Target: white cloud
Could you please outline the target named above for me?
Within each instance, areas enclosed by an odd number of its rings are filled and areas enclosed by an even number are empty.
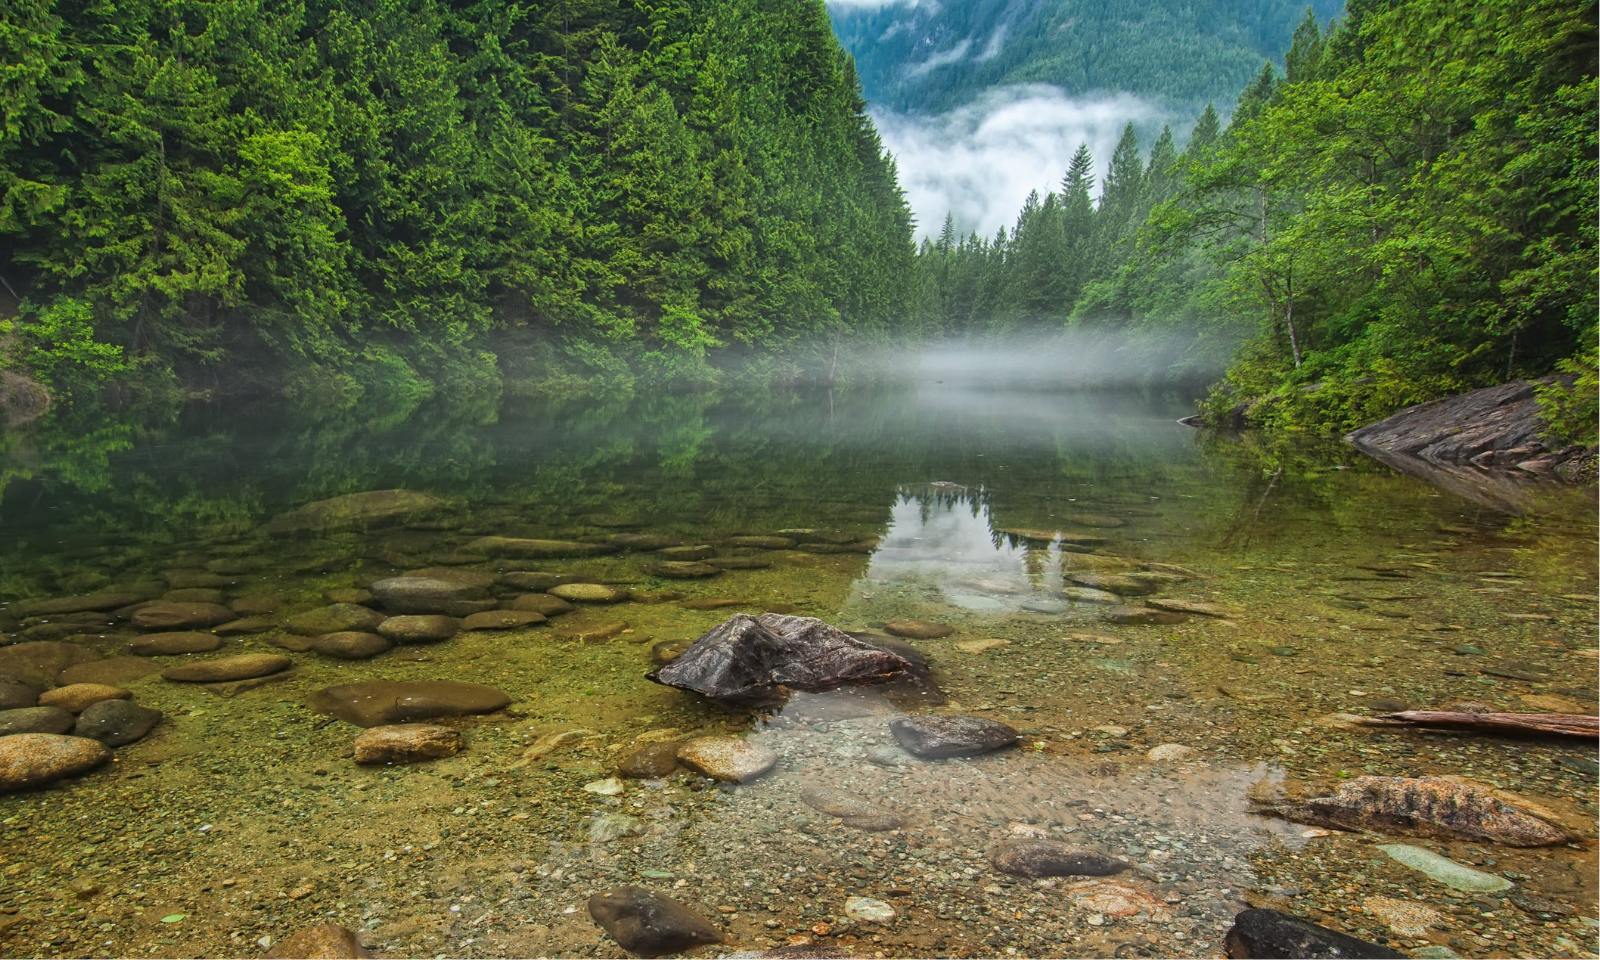
[[[994,58],[1002,50],[1009,25],[1003,23],[994,30],[981,53],[975,58],[975,62],[984,62]]]
[[[825,0],[826,6],[831,9],[845,11],[861,11],[878,9],[891,6],[898,6],[913,7],[918,6],[925,0]]]
[[[1009,228],[1029,191],[1055,189],[1079,143],[1088,143],[1102,177],[1124,124],[1161,119],[1161,110],[1131,94],[1071,98],[1055,86],[1023,85],[993,89],[969,105],[938,116],[910,115],[874,110],[872,114],[884,141],[897,160],[901,181],[919,224],[919,236],[937,233],[947,212],[953,213],[960,230],[991,234],[1002,224]]]
[[[971,39],[964,39],[953,47],[943,51],[936,52],[923,61],[910,65],[905,68],[907,74],[912,77],[921,77],[939,68],[959,62],[964,59],[971,45]]]

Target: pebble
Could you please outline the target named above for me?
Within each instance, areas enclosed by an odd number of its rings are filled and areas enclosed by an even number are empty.
[[[376,626],[376,633],[397,644],[415,644],[439,642],[450,639],[460,630],[460,623],[454,618],[442,615],[410,614],[386,618]]]
[[[707,736],[687,740],[678,747],[677,758],[681,763],[711,778],[725,782],[746,783],[769,772],[777,764],[777,757],[769,751],[742,738],[730,736]]]
[[[460,731],[441,725],[418,723],[404,723],[370,727],[356,737],[354,743],[354,760],[359,765],[409,763],[452,756],[463,748],[463,739]]]
[[[628,598],[628,591],[623,588],[605,584],[591,583],[569,583],[552,586],[548,592],[559,599],[578,603],[609,604],[622,602]]]
[[[881,900],[859,896],[851,896],[845,900],[844,911],[846,916],[858,922],[887,923],[895,918],[896,912],[891,905]]]

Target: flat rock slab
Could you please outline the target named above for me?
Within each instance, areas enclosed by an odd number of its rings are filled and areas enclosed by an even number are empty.
[[[868,831],[885,831],[901,828],[905,823],[905,817],[886,809],[865,798],[849,792],[828,786],[813,785],[801,789],[800,798],[807,806],[840,820],[847,826]]]
[[[649,565],[645,571],[654,576],[667,579],[704,579],[720,575],[725,571],[722,567],[705,562],[686,560],[666,560]]]
[[[1170,625],[1184,622],[1187,618],[1186,614],[1144,606],[1129,606],[1108,607],[1102,615],[1108,622],[1125,625]]]
[[[554,617],[575,610],[574,604],[548,593],[529,593],[514,598],[508,606],[510,610],[537,613],[547,618]]]
[[[1574,835],[1560,823],[1557,815],[1532,801],[1461,778],[1440,776],[1418,778],[1365,776],[1346,781],[1329,795],[1275,805],[1269,809],[1293,821],[1350,830],[1372,830],[1494,842],[1517,847],[1551,846],[1571,841]]]
[[[129,652],[140,657],[177,655],[210,652],[221,648],[224,642],[221,637],[213,633],[194,631],[155,632],[138,637],[129,642]]]
[[[461,624],[462,629],[469,631],[493,631],[522,629],[546,623],[548,617],[535,611],[515,610],[492,610],[473,614],[465,618]]]
[[[937,759],[985,754],[1014,746],[1018,740],[1017,730],[1003,723],[982,717],[968,716],[922,715],[893,719],[889,725],[891,733],[902,748],[923,759]]]
[[[1013,875],[1034,878],[1061,876],[1107,876],[1119,873],[1130,868],[1130,864],[1118,858],[1096,851],[1076,847],[1057,841],[1045,839],[1016,839],[1001,842],[989,851],[988,860],[997,871]]]
[[[844,633],[818,619],[765,613],[758,617],[737,615],[708,631],[666,666],[648,675],[651,680],[720,700],[749,701],[770,699],[788,690],[821,691],[849,684],[878,682],[911,672],[914,665],[905,656]]]
[[[131,619],[133,624],[141,629],[171,631],[215,626],[236,619],[236,614],[232,610],[218,603],[202,602],[177,602],[157,601],[138,607]]]
[[[887,622],[883,628],[892,635],[904,638],[926,640],[943,638],[951,635],[955,632],[954,628],[944,624],[919,619],[904,619]]]
[[[73,596],[30,600],[13,605],[12,610],[22,617],[49,616],[93,611],[98,612],[111,611],[134,605],[148,599],[150,594],[127,592],[103,592]]]
[[[0,678],[46,688],[56,686],[58,675],[68,668],[99,659],[98,654],[72,643],[57,641],[29,641],[0,647]]]
[[[797,541],[791,537],[771,535],[741,535],[728,538],[725,542],[730,546],[744,548],[767,550],[782,550],[794,548]]]
[[[374,600],[386,610],[395,613],[446,613],[451,611],[443,609],[460,601],[480,600],[487,595],[487,587],[475,578],[461,579],[433,576],[402,576],[380,580],[372,584],[370,588]]]
[[[589,898],[588,907],[591,918],[625,950],[641,957],[655,957],[684,951],[697,946],[723,942],[721,933],[711,922],[679,901],[639,887],[627,886],[597,893]]]
[[[290,632],[310,636],[316,636],[330,633],[354,631],[370,632],[386,619],[385,615],[361,605],[344,603],[337,603],[292,616],[283,624]]]
[[[529,559],[580,557],[596,556],[616,552],[619,548],[613,544],[549,539],[485,536],[467,543],[462,549],[469,553]]]
[[[0,737],[0,794],[42,786],[93,769],[108,760],[111,752],[98,741],[78,737],[44,733],[24,733]]]
[[[43,706],[52,706],[67,710],[75,714],[81,712],[95,703],[105,700],[119,699],[123,700],[130,699],[132,695],[128,690],[111,685],[96,683],[75,683],[58,687],[43,693],[39,696],[38,703]]]
[[[62,734],[70,731],[75,721],[72,713],[58,706],[31,706],[0,711],[0,736],[28,733],[39,733]]]
[[[463,740],[460,732],[452,728],[434,724],[406,723],[372,727],[359,734],[354,741],[354,759],[357,764],[368,765],[415,762],[452,756],[462,750]]]
[[[38,705],[38,698],[44,688],[37,685],[13,681],[0,681],[0,710],[7,710]]]
[[[411,614],[387,618],[377,625],[376,632],[396,644],[414,644],[439,642],[450,639],[460,630],[460,622],[453,618],[441,615],[423,615]]]
[[[162,667],[146,658],[134,656],[116,656],[103,659],[89,661],[65,668],[57,675],[57,682],[63,684],[84,682],[103,683],[116,686],[121,686],[157,673]]]
[[[378,634],[355,631],[346,631],[322,635],[309,642],[308,650],[325,656],[347,660],[364,660],[378,655],[391,649],[393,645],[390,640]]]
[[[143,739],[164,717],[161,711],[121,699],[100,701],[85,709],[78,718],[72,732],[76,736],[96,740],[110,747],[118,747]]]
[[[1176,613],[1187,614],[1217,618],[1230,618],[1238,615],[1236,611],[1211,603],[1200,601],[1176,599],[1164,599],[1152,598],[1145,601],[1147,606]]]
[[[318,711],[331,714],[358,726],[367,727],[411,722],[439,717],[489,713],[507,707],[512,699],[501,691],[484,685],[445,680],[415,681],[395,681],[379,680],[328,687],[312,695],[311,706]]]
[[[769,751],[742,738],[730,736],[708,736],[691,739],[680,744],[677,753],[678,761],[694,770],[719,781],[738,783],[746,783],[770,772],[777,764],[777,757]]]
[[[607,584],[589,583],[570,583],[553,586],[547,592],[561,600],[580,603],[609,604],[621,602],[628,599],[628,589]]]
[[[554,586],[578,581],[578,577],[574,574],[540,571],[509,571],[498,575],[497,583],[516,589],[532,591],[545,591]]]
[[[332,530],[381,524],[425,516],[437,512],[446,506],[445,501],[427,494],[398,489],[354,493],[313,502],[280,515],[267,524],[267,532],[274,533]]]
[[[166,669],[162,673],[163,678],[170,681],[191,683],[219,683],[254,679],[279,673],[290,668],[293,662],[287,657],[275,654],[255,653],[198,661]]]
[[[1064,586],[1060,591],[1061,598],[1069,604],[1077,604],[1088,603],[1110,605],[1116,605],[1124,603],[1122,597],[1117,594],[1106,590],[1085,586]],[[1065,612],[1061,610],[1039,610],[1036,602],[1031,608],[1025,603],[1026,608],[1033,609],[1037,612]]]
[[[1360,940],[1343,933],[1271,909],[1249,909],[1238,914],[1224,941],[1229,958],[1317,958],[1321,960],[1385,960],[1389,958],[1402,958],[1406,955],[1383,946]]]
[[[644,744],[631,752],[617,764],[618,776],[634,779],[657,779],[671,775],[678,767],[677,753],[680,745],[676,740]]]

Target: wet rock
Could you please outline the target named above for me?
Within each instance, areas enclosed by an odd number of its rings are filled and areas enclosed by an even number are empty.
[[[653,663],[664,666],[678,659],[693,645],[694,641],[681,639],[657,642],[651,646],[651,659]]]
[[[233,611],[219,603],[196,602],[175,602],[157,601],[139,607],[131,618],[134,625],[141,629],[165,631],[210,627],[236,619]]]
[[[1469,892],[1497,892],[1511,888],[1513,884],[1505,878],[1468,867],[1426,849],[1406,844],[1384,844],[1377,847],[1395,861],[1454,889]]]
[[[277,627],[277,622],[274,617],[265,616],[234,619],[212,629],[219,637],[252,635],[267,632]]]
[[[947,625],[924,620],[912,619],[903,619],[889,622],[883,626],[886,631],[898,637],[922,640],[938,639],[949,636],[955,632],[954,628]]]
[[[166,669],[160,674],[165,680],[190,683],[219,683],[252,679],[278,673],[290,668],[292,661],[287,657],[274,654],[254,653],[197,661]]]
[[[158,672],[160,666],[143,657],[129,656],[118,656],[78,664],[64,669],[58,674],[57,682],[64,684],[84,682],[103,683],[115,686],[121,686]]]
[[[367,727],[411,722],[439,717],[489,713],[507,707],[512,700],[502,692],[489,686],[445,680],[415,681],[394,681],[383,680],[332,686],[319,691],[311,697],[311,706],[318,711],[331,714],[358,726]]]
[[[357,736],[354,743],[354,759],[357,764],[364,765],[407,763],[453,756],[463,748],[463,738],[459,731],[441,725],[418,723],[404,723],[371,727]]]
[[[734,556],[730,557],[717,557],[709,558],[704,562],[709,565],[725,571],[738,570],[751,570],[768,569],[772,567],[771,561],[757,557]]]
[[[668,560],[649,565],[645,571],[653,576],[669,579],[702,579],[717,576],[724,572],[723,568],[712,564],[695,561],[676,561]]]
[[[293,634],[277,634],[266,638],[269,644],[289,652],[298,653],[303,653],[312,651],[317,638]]]
[[[1090,879],[1075,882],[1066,886],[1063,891],[1070,902],[1081,910],[1121,918],[1143,914],[1152,918],[1162,918],[1170,912],[1166,905],[1141,885],[1113,879]]]
[[[1526,799],[1456,777],[1387,777],[1365,776],[1342,783],[1331,795],[1267,806],[1268,810],[1293,821],[1350,830],[1370,830],[1490,841],[1520,848],[1566,843],[1573,837],[1555,814]]]
[[[721,933],[712,923],[677,900],[638,887],[626,886],[597,893],[589,898],[588,907],[591,918],[625,950],[642,957],[656,957],[722,941]]]
[[[310,641],[307,649],[322,655],[345,660],[361,660],[371,658],[392,649],[392,643],[386,638],[378,634],[354,631],[346,631],[322,635]]]
[[[497,582],[516,589],[541,592],[558,585],[577,581],[577,577],[571,574],[537,571],[510,571],[500,575]]]
[[[344,588],[324,591],[324,599],[331,603],[343,603],[365,605],[375,602],[374,594],[369,590],[357,588]]]
[[[294,633],[309,636],[316,636],[340,632],[372,632],[386,619],[385,615],[366,607],[354,604],[336,603],[292,616],[284,624],[286,629]]]
[[[377,625],[377,633],[397,644],[415,644],[439,642],[450,639],[460,630],[460,623],[453,618],[440,615],[401,615],[386,619]]]
[[[73,730],[75,736],[96,740],[110,747],[119,747],[143,739],[164,717],[161,711],[139,705],[128,700],[101,700],[86,708],[78,718]]]
[[[1144,606],[1118,606],[1109,608],[1101,615],[1109,622],[1126,625],[1169,625],[1183,622],[1187,619],[1186,615],[1168,610],[1162,610]]]
[[[555,631],[557,636],[564,640],[576,641],[582,643],[599,643],[620,636],[630,628],[626,621],[604,621],[598,623],[576,624],[565,624]]]
[[[42,786],[93,769],[108,760],[111,752],[96,740],[51,733],[21,733],[0,737],[0,794]]]
[[[455,613],[466,602],[484,600],[487,592],[484,587],[471,581],[435,577],[403,576],[380,580],[370,585],[375,602],[390,613],[405,614]]]
[[[961,652],[972,655],[982,654],[1007,645],[1011,642],[1003,638],[991,637],[964,641],[958,641],[954,646]]]
[[[57,641],[29,641],[0,647],[0,679],[46,688],[55,686],[58,674],[70,667],[99,659],[97,654],[76,644]]]
[[[39,694],[43,691],[44,687],[31,684],[12,681],[0,681],[0,710],[7,710],[38,705]]]
[[[233,581],[230,577],[202,570],[170,569],[162,572],[168,589],[210,588],[215,589],[229,586]]]
[[[1223,940],[1229,958],[1312,958],[1316,960],[1379,960],[1383,958],[1403,958],[1404,955],[1386,947],[1357,939],[1348,935],[1275,910],[1255,908],[1240,912]]]
[[[682,542],[675,538],[662,535],[633,532],[618,532],[607,537],[607,542],[625,550],[648,551],[655,551],[678,545]]]
[[[737,598],[721,597],[708,597],[684,601],[681,605],[684,609],[693,610],[715,610],[743,606],[751,606],[749,602]]]
[[[1107,876],[1119,873],[1130,868],[1130,864],[1118,858],[1048,839],[1015,839],[1002,842],[989,851],[988,857],[991,864],[998,871],[1013,875],[1033,878],[1059,876]]]
[[[253,593],[234,598],[228,605],[234,612],[242,617],[262,616],[274,613],[282,606],[283,602],[282,598],[275,594],[265,593]]]
[[[488,536],[479,538],[464,545],[462,549],[469,553],[528,559],[596,556],[616,552],[619,548],[611,543],[591,543],[563,540]]]
[[[138,656],[163,656],[209,652],[220,648],[224,642],[222,638],[212,633],[192,631],[149,633],[129,642],[129,652]]]
[[[72,713],[59,707],[49,705],[17,708],[0,711],[0,736],[27,733],[40,733],[61,734],[70,731],[75,721]]]
[[[461,622],[462,629],[469,631],[487,630],[492,631],[522,629],[548,622],[546,616],[535,611],[503,610],[492,610],[470,615]]]
[[[537,613],[547,618],[570,612],[576,608],[567,601],[548,593],[532,593],[516,597],[509,605],[510,610]]]
[[[731,547],[767,550],[780,550],[789,549],[795,546],[796,542],[793,538],[781,536],[743,535],[729,538],[725,541]]]
[[[80,713],[93,704],[103,700],[118,699],[130,699],[132,695],[129,691],[110,685],[95,683],[75,683],[58,687],[41,694],[38,700],[40,705],[58,707],[75,714]]]
[[[777,764],[777,757],[769,751],[742,738],[730,736],[707,736],[692,739],[680,744],[676,755],[679,762],[704,775],[723,782],[746,783],[768,773]]]
[[[761,700],[783,695],[784,688],[811,691],[830,689],[847,684],[883,681],[911,670],[912,664],[902,656],[855,638],[817,619],[766,613],[758,617],[738,615],[711,629],[669,664],[649,674],[649,678],[665,685],[690,690],[714,699],[734,701]]]
[[[1146,605],[1153,608],[1181,614],[1187,614],[1217,618],[1227,618],[1237,616],[1237,612],[1218,605],[1200,601],[1163,598],[1152,598],[1145,601]]]
[[[1071,604],[1090,603],[1094,604],[1113,605],[1121,604],[1123,600],[1119,595],[1105,590],[1082,586],[1064,586],[1060,591],[1061,598]],[[1047,610],[1039,612],[1053,612]]]
[[[657,555],[667,561],[690,562],[708,559],[715,554],[715,550],[711,545],[705,544],[686,545],[663,548],[657,551]]]
[[[881,900],[865,897],[853,896],[846,899],[843,911],[847,917],[858,922],[887,923],[895,918],[896,912],[891,905]]]
[[[606,843],[627,837],[644,835],[647,831],[646,823],[638,818],[627,814],[601,813],[591,822],[589,830],[590,841],[596,843]]]
[[[635,779],[656,779],[669,776],[677,769],[679,742],[674,741],[643,744],[623,758],[617,765],[617,771],[620,776]]]
[[[346,928],[333,924],[318,924],[298,930],[276,943],[263,955],[270,960],[359,960],[372,956],[361,944],[357,935]]]
[[[422,517],[438,512],[447,505],[437,497],[413,491],[391,489],[354,493],[313,502],[280,515],[266,525],[267,532],[276,534],[307,531],[322,531],[378,525]]]
[[[893,830],[905,825],[905,817],[877,805],[867,799],[845,791],[823,785],[813,785],[801,789],[800,799],[808,806],[842,821],[844,825],[863,830],[875,832]]]
[[[1370,896],[1363,901],[1363,908],[1383,922],[1392,932],[1409,937],[1425,937],[1431,927],[1443,928],[1447,921],[1442,914],[1420,904],[1381,896]]]
[[[11,610],[20,617],[53,616],[84,612],[100,612],[111,611],[134,605],[149,598],[148,594],[118,591],[109,591],[98,593],[24,601],[13,605]]]
[[[1173,743],[1165,743],[1152,748],[1147,752],[1147,758],[1154,762],[1179,762],[1191,759],[1196,755],[1194,749],[1184,745]]]
[[[1074,573],[1069,576],[1070,581],[1080,586],[1112,593],[1121,596],[1139,596],[1155,592],[1156,588],[1153,584],[1128,574],[1106,573]]]
[[[908,752],[925,759],[934,759],[985,754],[1015,745],[1019,739],[1016,730],[1006,724],[980,717],[966,716],[921,715],[897,718],[889,723],[890,730],[897,742]]]
[[[624,588],[606,584],[590,583],[571,583],[557,585],[550,588],[549,593],[562,600],[581,603],[604,604],[618,603],[628,599],[628,591]]]
[[[216,604],[223,604],[225,597],[223,591],[217,588],[193,587],[188,588],[169,590],[159,598],[163,602],[186,602]]]

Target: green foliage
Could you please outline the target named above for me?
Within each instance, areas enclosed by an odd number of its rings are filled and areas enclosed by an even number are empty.
[[[1587,349],[1578,355],[1557,363],[1557,371],[1561,376],[1536,385],[1536,394],[1542,418],[1547,425],[1550,439],[1556,443],[1575,444],[1591,447],[1597,446],[1597,434],[1600,430],[1600,365],[1595,346],[1592,341]]]
[[[0,14],[0,282],[39,307],[23,313],[14,332],[28,347],[5,357],[61,384],[116,375],[119,355],[134,369],[171,369],[195,388],[282,384],[302,401],[349,406],[380,376],[401,402],[426,392],[418,376],[498,392],[500,379],[482,370],[484,351],[504,342],[556,342],[567,360],[601,369],[644,360],[657,375],[700,380],[725,344],[775,350],[846,327],[882,333],[899,314],[912,259],[909,212],[821,2],[582,0],[530,5],[432,0],[129,0],[111,7],[22,1]]]

